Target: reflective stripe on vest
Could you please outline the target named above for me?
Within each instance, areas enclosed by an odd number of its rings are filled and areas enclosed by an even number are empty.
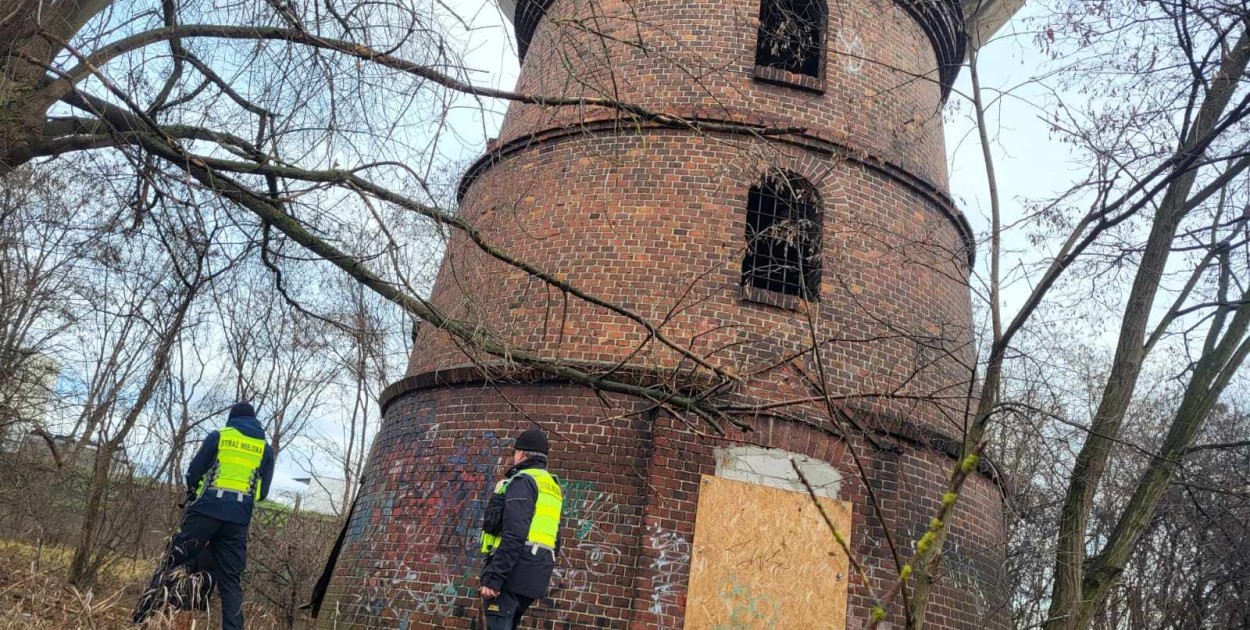
[[[216,460],[210,473],[201,480],[197,496],[203,495],[206,489],[233,492],[243,495],[250,495],[259,500],[262,490],[259,472],[265,449],[265,440],[258,438],[253,438],[231,427],[220,429]]]
[[[533,479],[537,485],[538,493],[534,513],[527,536],[527,543],[554,550],[556,543],[562,509],[563,494],[558,479],[544,469],[526,469],[518,472],[517,476],[524,474]],[[498,547],[502,540],[501,535],[494,535],[483,532],[481,550],[483,554],[490,554]],[[508,486],[515,477],[497,483],[495,490],[495,494],[505,494]]]

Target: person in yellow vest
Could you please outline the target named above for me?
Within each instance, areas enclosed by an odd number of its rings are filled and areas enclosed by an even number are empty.
[[[211,555],[213,568],[211,574],[222,603],[222,630],[244,630],[243,595],[240,580],[245,567],[247,534],[255,504],[268,496],[274,468],[274,452],[265,440],[265,433],[251,404],[241,402],[232,406],[225,427],[208,435],[189,465],[186,475],[188,504],[179,531],[172,540],[162,567],[173,568],[194,560],[206,546]]]
[[[558,552],[563,495],[559,480],[547,470],[548,439],[539,429],[532,428],[523,432],[515,441],[512,465],[503,479],[496,484],[484,515],[481,548],[486,560],[478,583],[486,618],[486,630],[513,630],[532,603],[546,595]]]

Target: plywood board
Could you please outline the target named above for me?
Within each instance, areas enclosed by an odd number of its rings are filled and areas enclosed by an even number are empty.
[[[847,559],[807,494],[704,475],[701,480],[684,625],[685,630],[735,630],[742,629],[805,630],[846,628]],[[819,500],[842,536],[850,542],[851,503],[820,497]]]

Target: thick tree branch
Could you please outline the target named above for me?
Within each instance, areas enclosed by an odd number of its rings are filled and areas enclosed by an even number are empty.
[[[762,136],[792,135],[804,131],[800,127],[770,128],[744,123],[714,123],[694,121],[614,99],[587,97],[555,97],[532,95],[479,86],[457,79],[426,65],[417,63],[353,42],[315,36],[298,30],[277,27],[251,26],[246,27],[198,24],[155,29],[129,36],[100,48],[43,89],[57,100],[69,93],[77,83],[92,75],[100,66],[121,55],[161,41],[196,37],[258,41],[284,41],[336,52],[367,61],[423,79],[464,94],[553,107],[597,107],[618,111],[648,122],[706,132],[747,130]]]
[[[74,92],[64,98],[67,103],[96,115],[120,132],[129,132],[139,145],[186,172],[215,193],[244,207],[306,249],[334,265],[374,292],[465,343],[486,353],[595,390],[629,395],[654,401],[683,412],[691,413],[703,419],[719,431],[721,421],[725,421],[742,430],[751,431],[751,425],[727,415],[712,402],[663,389],[606,379],[580,369],[504,344],[478,327],[447,317],[426,300],[406,293],[373,273],[361,262],[308,231],[304,225],[274,204],[272,200],[251,190],[211,167],[205,159],[190,154],[171,141],[166,141],[155,126],[143,132],[132,131],[152,124],[109,103]]]

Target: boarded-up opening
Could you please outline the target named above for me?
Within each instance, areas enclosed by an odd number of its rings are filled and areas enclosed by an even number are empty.
[[[704,475],[701,481],[684,626],[688,630],[728,630],[765,628],[778,630],[843,629],[846,621],[847,559],[828,529],[808,494]],[[850,542],[851,504],[820,496],[819,500],[842,536]]]

